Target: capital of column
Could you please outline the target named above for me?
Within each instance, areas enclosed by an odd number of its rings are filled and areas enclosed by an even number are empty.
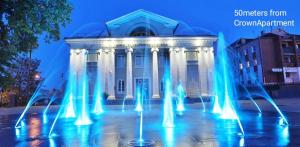
[[[199,53],[200,53],[204,51],[204,48],[203,47],[199,47],[195,50]]]
[[[151,50],[151,52],[158,52],[159,50],[159,48],[157,47],[152,47]]]
[[[89,53],[88,52],[88,50],[84,49],[71,49],[70,53],[73,54],[77,54],[78,55],[82,53],[85,54]]]
[[[181,52],[185,52],[186,51],[186,47],[185,49],[184,47],[180,49]]]
[[[82,53],[86,55],[88,54],[88,50],[86,49],[82,49],[81,53]]]
[[[182,51],[182,49],[181,49],[178,47],[174,49],[176,53],[178,53]]]
[[[213,47],[209,47],[209,52],[214,52],[214,51]]]
[[[100,48],[98,50],[97,48],[97,53],[100,54],[103,52],[104,52],[104,50]]]
[[[109,51],[109,52],[114,54],[115,53],[115,49],[114,48],[110,48]]]
[[[175,50],[175,48],[169,48],[169,52],[174,52]]]
[[[132,53],[133,52],[133,48],[131,47],[130,47],[125,50],[126,54],[128,52]]]
[[[70,49],[70,55],[72,55],[76,53],[75,49]]]
[[[100,50],[102,50],[102,52],[109,53],[111,51],[109,50],[111,49],[105,48]]]

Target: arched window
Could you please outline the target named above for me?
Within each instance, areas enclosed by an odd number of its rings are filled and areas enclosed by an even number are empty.
[[[155,36],[154,32],[152,30],[145,27],[138,27],[134,29],[130,34],[130,36]]]

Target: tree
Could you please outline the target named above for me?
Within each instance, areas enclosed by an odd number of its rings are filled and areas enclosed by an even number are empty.
[[[15,60],[16,62],[16,66],[10,70],[14,79],[15,80],[13,86],[11,87],[15,92],[16,90],[16,98],[21,98],[20,101],[21,104],[26,104],[32,95],[42,79],[40,76],[40,72],[37,71],[38,68],[40,64],[40,60],[35,59],[31,59],[25,56],[17,56],[19,57]]]
[[[55,41],[60,39],[60,30],[61,26],[65,27],[70,21],[70,16],[72,9],[71,4],[66,0],[1,0],[0,3],[0,54],[0,88],[4,88],[11,84],[11,75],[7,71],[8,68],[14,64],[14,60],[19,54],[23,52],[27,52],[31,53],[32,50],[38,47],[38,40],[39,36],[43,35],[46,42]]]
[[[12,84],[0,93],[1,97],[2,98],[7,102],[13,103],[14,105],[19,104],[23,105],[26,104],[34,92],[37,87],[43,79],[42,80],[41,74],[37,70],[40,64],[40,60],[28,58],[26,55],[22,54],[18,55],[16,59],[14,61],[14,65],[16,66],[9,67],[8,71],[13,79],[13,84]]]

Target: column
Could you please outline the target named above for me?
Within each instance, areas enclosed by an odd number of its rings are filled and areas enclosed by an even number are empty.
[[[205,48],[199,48],[198,51],[198,69],[200,84],[200,89],[201,95],[207,95],[207,78],[206,63],[205,50],[204,52]]]
[[[177,61],[180,61],[179,68],[180,79],[180,83],[182,86],[185,92],[186,90],[186,80],[187,66],[186,59],[185,48],[183,48],[179,51],[180,57],[179,55],[179,60]]]
[[[109,63],[108,68],[109,66],[108,70],[109,68],[108,77],[109,81],[108,82],[108,95],[109,93],[108,99],[112,100],[115,99],[115,52],[114,48],[111,48],[109,51],[108,55],[109,57]]]
[[[88,90],[86,83],[88,79],[87,78],[87,65],[86,67],[87,61],[87,57],[88,51],[84,49],[81,49],[77,56],[77,72],[76,79],[77,83],[75,84],[79,85],[77,87],[77,98],[83,99],[86,95],[87,97],[87,88]]]
[[[151,47],[152,57],[152,98],[160,98],[159,93],[159,87],[158,72],[158,59],[157,54],[159,50],[157,47],[153,47],[152,49]]]
[[[210,95],[210,96],[214,94],[213,92],[214,74],[214,54],[213,47],[210,47],[208,50],[208,71],[207,69],[208,73],[207,71],[208,79],[208,95]]]
[[[207,97],[208,93],[208,89],[209,91],[208,87],[209,83],[208,78],[209,77],[208,72],[208,61],[209,63],[208,58],[209,54],[208,53],[208,49],[209,48],[205,47],[202,53],[204,58],[202,59],[204,59],[203,62],[203,78],[204,88],[204,92]]]
[[[100,80],[101,88],[100,86],[101,90],[101,93],[105,91],[105,62],[104,57],[105,51],[104,53],[103,49],[98,49],[97,64],[97,80]]]
[[[174,90],[176,90],[177,80],[176,82],[177,77],[176,60],[176,52],[174,48],[170,48],[169,50],[170,62],[170,73],[172,85],[172,96],[174,96],[175,92]]]
[[[103,76],[102,74],[103,84],[103,91],[107,93],[108,93],[109,86],[107,85],[109,85],[108,82],[109,84],[108,76],[109,78],[108,74],[109,76],[108,71],[108,59],[109,51],[110,50],[106,49],[102,51],[103,54],[101,56],[102,59],[101,59],[103,71],[102,69]]]
[[[126,51],[127,55],[126,60],[127,60],[126,65],[127,66],[126,69],[126,97],[124,98],[128,99],[132,99],[133,98],[132,89],[132,81],[133,83],[132,76],[132,54],[133,50],[130,46]]]

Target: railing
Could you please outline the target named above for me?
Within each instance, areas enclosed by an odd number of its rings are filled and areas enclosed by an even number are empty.
[[[292,47],[285,47],[284,49],[283,47],[283,52],[289,54],[295,54],[294,48]]]
[[[287,63],[285,62],[283,63],[285,67],[296,67],[296,63]]]
[[[299,45],[297,49],[296,49],[298,54],[300,54],[300,47]]]

